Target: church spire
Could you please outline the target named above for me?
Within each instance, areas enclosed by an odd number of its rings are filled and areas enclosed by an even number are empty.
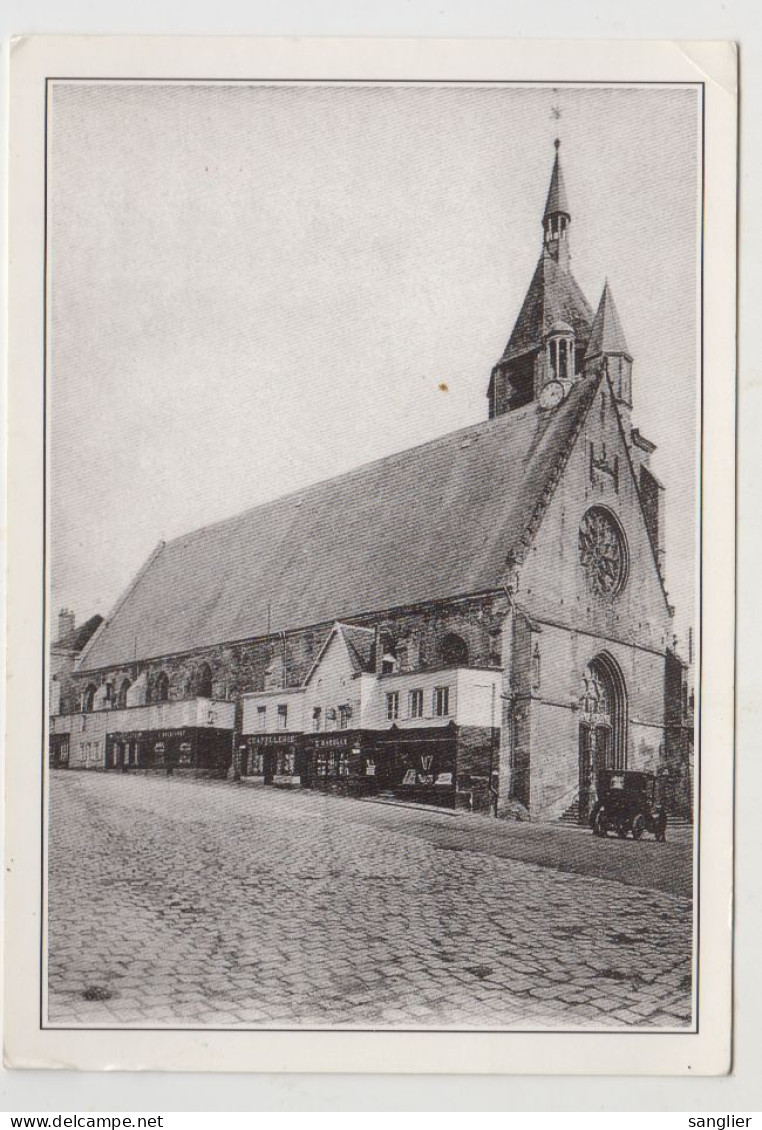
[[[631,381],[632,357],[629,351],[610,285],[606,279],[598,308],[593,321],[585,357],[585,365],[587,372],[596,371],[605,361],[614,391],[615,396],[621,408],[631,409],[632,405],[632,385]]]
[[[492,370],[488,391],[490,418],[521,407],[536,399],[547,382],[581,375],[593,313],[571,271],[569,262],[568,231],[571,218],[559,155],[560,141],[556,138],[554,163],[543,215],[543,249],[518,316],[502,356]]]
[[[571,220],[560,157],[560,139],[556,138],[554,143],[556,152],[543,218],[544,248],[545,252],[563,267],[568,269],[569,257],[568,231]]]

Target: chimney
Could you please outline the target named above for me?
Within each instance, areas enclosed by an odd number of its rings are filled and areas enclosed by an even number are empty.
[[[75,616],[74,612],[66,608],[62,608],[59,613],[58,618],[58,631],[57,642],[63,642],[68,636],[72,635],[75,629]]]
[[[374,651],[374,658],[375,674],[380,674],[382,667],[383,650],[380,627],[376,624],[375,628]]]

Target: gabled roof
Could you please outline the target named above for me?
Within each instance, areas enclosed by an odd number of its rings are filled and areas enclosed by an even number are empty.
[[[630,356],[624,333],[608,281],[606,281],[590,333],[590,337],[586,353],[586,358],[592,358],[604,354],[624,354]]]
[[[565,322],[571,326],[579,343],[586,344],[590,333],[592,318],[592,309],[570,271],[557,263],[547,252],[542,253],[519,314],[501,360],[506,361],[542,346],[546,335],[557,322]]]
[[[563,213],[568,216],[570,215],[564,180],[558,151],[560,143],[556,141],[556,152],[547,199],[544,212],[543,219],[555,213]]]
[[[355,674],[372,672],[375,658],[375,633],[373,629],[343,624],[341,630],[346,642],[349,655]]]
[[[103,617],[97,613],[64,637],[53,644],[53,649],[77,652],[81,652],[103,622]]]
[[[558,467],[570,448],[599,382],[591,377],[577,382],[559,408],[543,411],[536,403],[380,460],[168,542],[153,553],[94,639],[79,668],[90,671],[131,661],[186,652],[214,644],[265,636],[274,632],[501,588],[509,554],[520,544],[546,501]],[[350,628],[350,642],[362,666],[367,653],[368,635]]]
[[[306,687],[320,666],[334,639],[339,638],[343,641],[353,674],[371,673],[374,669],[375,649],[375,629],[346,624],[336,621],[323,643],[303,681],[302,687]]]

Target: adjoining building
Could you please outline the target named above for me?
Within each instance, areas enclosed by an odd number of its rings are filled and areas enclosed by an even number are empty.
[[[74,676],[76,663],[86,645],[103,621],[103,617],[96,614],[77,628],[74,612],[66,607],[59,611],[55,638],[51,644],[49,655],[49,678],[48,691],[49,711],[51,716],[70,715],[81,706],[77,681]],[[51,725],[51,735],[49,744],[50,764],[57,767],[68,767],[70,750],[69,733],[64,729],[55,734],[55,727]]]
[[[671,803],[682,811],[690,807],[688,774],[675,773],[693,739],[682,695],[687,669],[674,650],[672,616],[664,581],[664,488],[649,464],[655,447],[633,425],[633,362],[608,282],[594,314],[570,271],[570,211],[557,150],[543,218],[541,255],[523,305],[488,387],[489,419],[159,545],[78,659],[79,708],[51,719],[51,736],[70,734],[70,766],[217,774],[265,786],[328,788],[357,792],[389,791],[428,801],[539,819],[585,819],[594,800],[596,769],[607,767],[662,771],[683,791]]]

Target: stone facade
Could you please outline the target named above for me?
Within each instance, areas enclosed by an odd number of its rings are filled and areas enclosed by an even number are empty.
[[[654,445],[632,427],[633,363],[608,283],[595,316],[571,273],[568,240],[571,219],[557,152],[545,214],[540,261],[505,352],[492,373],[489,392],[490,440],[477,429],[447,437],[449,459],[427,463],[418,494],[436,484],[424,507],[414,492],[408,499],[419,526],[431,522],[411,558],[411,570],[434,586],[455,567],[466,580],[455,596],[396,606],[393,592],[384,590],[387,606],[369,612],[336,607],[336,620],[286,624],[286,631],[224,641],[165,656],[137,655],[131,664],[83,668],[76,674],[77,700],[93,712],[98,748],[106,750],[109,711],[198,702],[229,709],[229,776],[342,788],[352,776],[358,787],[430,789],[467,809],[536,820],[585,819],[595,799],[596,775],[603,768],[668,774],[671,810],[689,818],[692,812],[692,721],[685,706],[686,670],[674,652],[672,613],[664,583],[664,489],[649,467]],[[385,558],[375,561],[376,544],[360,510],[348,527],[364,549],[357,554],[369,578],[387,575],[405,549],[394,527]],[[451,501],[466,484],[468,504],[458,512],[466,524],[475,499],[491,504],[462,545],[459,527],[441,537]],[[517,472],[493,499],[487,487],[500,460]],[[259,602],[293,596],[306,579],[296,575],[282,593],[257,593]],[[305,522],[319,500],[306,494],[292,505]],[[455,462],[475,475],[448,484],[448,473]],[[473,571],[483,567],[493,545],[501,549],[489,574]],[[445,709],[434,711],[432,695],[450,693]],[[254,710],[269,719],[258,742]],[[293,517],[280,530],[289,549]],[[323,613],[324,588],[315,587],[318,610]],[[474,577],[487,575],[488,584],[466,586]],[[197,725],[209,725],[204,708],[195,716]],[[352,500],[343,495],[342,513],[352,512]],[[124,632],[113,654],[127,651]],[[337,604],[345,598],[325,582]],[[375,530],[386,515],[375,511]],[[478,448],[491,454],[479,464]],[[493,437],[506,436],[505,449]]]

